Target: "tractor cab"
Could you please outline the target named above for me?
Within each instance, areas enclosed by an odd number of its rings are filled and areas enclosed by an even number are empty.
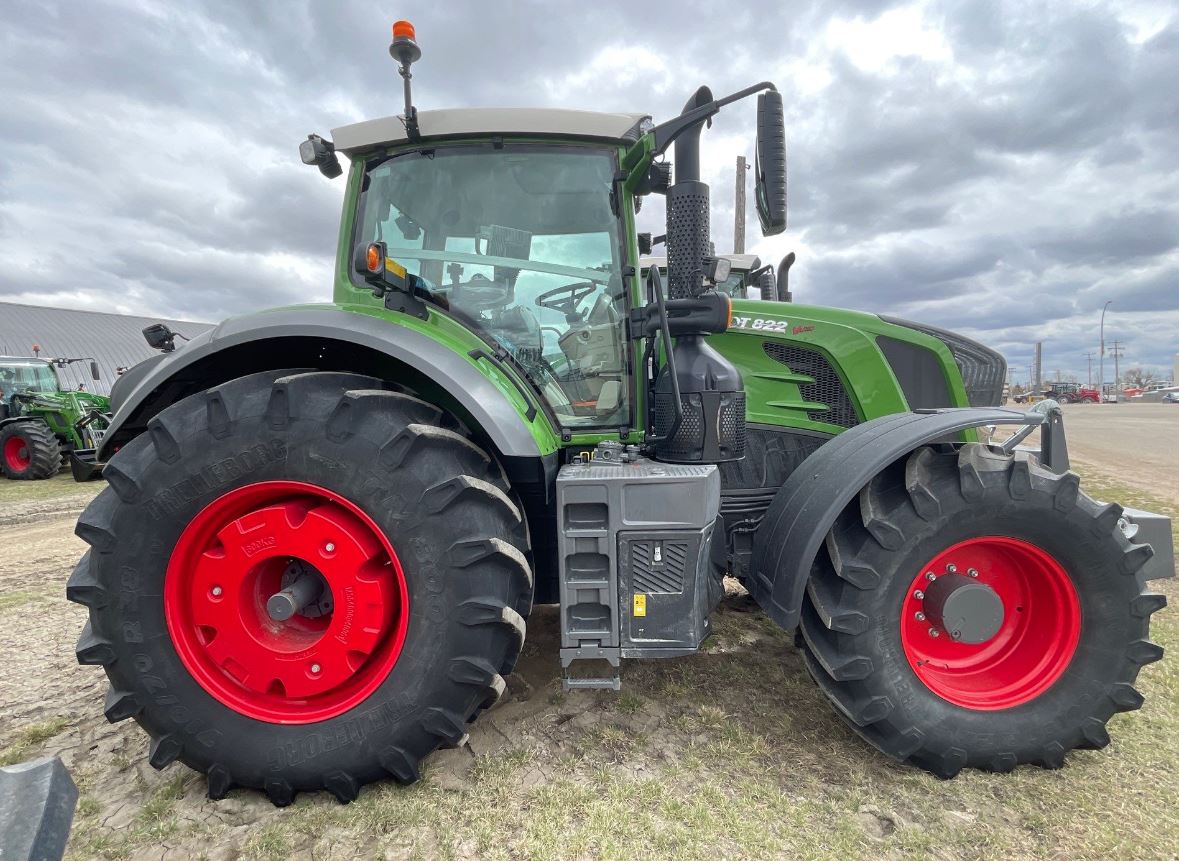
[[[626,372],[627,276],[632,270],[624,240],[626,224],[613,199],[614,177],[618,169],[616,146],[556,144],[500,139],[496,140],[439,142],[436,146],[375,154],[359,163],[361,191],[351,244],[361,250],[378,243],[389,266],[400,267],[422,302],[448,314],[504,352],[533,380],[562,426],[572,428],[625,423],[630,409]],[[478,122],[485,129],[528,121],[534,134],[554,133],[570,112],[550,111],[473,113],[440,111],[420,115],[421,133]],[[601,135],[621,136],[642,117],[584,116],[577,118]],[[348,141],[348,129],[336,133]]]
[[[39,358],[0,357],[0,400],[6,402],[18,392],[57,392],[60,386],[56,372],[52,364]]]

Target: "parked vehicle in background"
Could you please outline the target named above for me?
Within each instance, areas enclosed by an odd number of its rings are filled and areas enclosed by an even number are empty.
[[[1179,403],[1179,391],[1169,391],[1164,394],[1161,400],[1164,403]]]
[[[1073,383],[1056,382],[1050,385],[1043,393],[1044,397],[1051,398],[1061,403],[1090,403],[1097,404],[1100,400],[1098,389]]]
[[[60,358],[49,360],[31,357],[0,357],[0,472],[9,479],[34,480],[49,478],[60,469],[63,456],[80,450],[95,449],[109,421],[110,402],[108,398],[83,391],[64,391],[56,370],[78,361],[90,361],[93,380],[100,380],[97,363],[91,358]]]

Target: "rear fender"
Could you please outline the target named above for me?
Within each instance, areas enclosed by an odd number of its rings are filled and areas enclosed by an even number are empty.
[[[789,631],[797,626],[809,573],[826,535],[842,510],[879,471],[922,445],[956,439],[963,430],[990,425],[1046,425],[1045,439],[1060,440],[1059,452],[1063,450],[1063,429],[1058,409],[1048,414],[991,408],[961,408],[914,413],[897,413],[855,426],[821,446],[792,472],[774,498],[754,538],[751,574],[747,585],[758,604],[779,625]],[[1067,461],[1059,464],[1046,447],[1046,466],[1067,469]]]
[[[538,458],[556,445],[541,445],[554,436],[544,412],[537,410],[523,386],[486,360],[485,355],[474,356],[418,331],[369,314],[355,313],[330,305],[269,311],[230,320],[195,338],[179,350],[152,359],[133,368],[118,381],[111,397],[115,412],[96,455],[100,463],[144,429],[153,416],[184,396],[250,373],[290,367],[307,367],[360,372],[407,384],[429,384],[443,399],[458,406],[491,441],[500,455],[507,458]],[[364,367],[349,366],[358,351],[364,355]],[[509,399],[503,389],[514,390],[524,407]],[[502,389],[492,377],[505,378]]]

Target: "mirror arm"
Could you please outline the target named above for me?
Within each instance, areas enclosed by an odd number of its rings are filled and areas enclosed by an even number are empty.
[[[663,154],[678,136],[690,128],[711,118],[723,107],[764,90],[776,91],[775,85],[768,81],[764,81],[719,99],[713,99],[695,108],[656,126],[651,132],[654,139],[654,146],[651,156]]]

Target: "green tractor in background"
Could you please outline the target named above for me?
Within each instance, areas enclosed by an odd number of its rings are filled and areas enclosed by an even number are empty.
[[[89,392],[63,390],[57,371],[75,362],[90,361],[91,378],[96,381],[101,379],[97,363],[91,358],[56,358],[48,360],[37,358],[0,356],[0,472],[9,479],[34,480],[50,478],[59,471],[64,457],[95,449],[109,422],[110,398]]]
[[[618,690],[624,658],[681,658],[700,649],[727,575],[738,578],[773,622],[795,633],[810,673],[843,721],[883,753],[949,778],[965,767],[1007,772],[1022,763],[1059,768],[1070,749],[1106,746],[1108,718],[1143,704],[1133,685],[1140,668],[1163,654],[1148,638],[1149,617],[1166,602],[1144,583],[1174,573],[1168,518],[1089,499],[1070,470],[1060,410],[999,410],[1006,363],[991,349],[936,327],[837,308],[737,299],[718,291],[733,267],[709,251],[709,187],[700,180],[700,132],[727,105],[757,95],[756,206],[764,234],[785,229],[786,179],[783,98],[768,82],[719,99],[701,87],[679,115],[657,125],[647,115],[546,109],[415,110],[410,97],[410,64],[421,56],[410,25],[397,23],[391,48],[405,83],[406,113],[347,126],[302,142],[301,157],[331,179],[342,173],[338,152],[349,157],[332,302],[279,309],[238,318],[129,370],[113,386],[114,418],[93,459],[109,484],[80,517],[76,533],[91,546],[68,581],[67,597],[89,608],[76,657],[107,672],[106,718],[136,720],[150,737],[149,763],[160,769],[177,760],[205,774],[213,799],[238,786],[259,788],[280,806],[302,791],[326,790],[348,802],[371,780],[414,781],[431,750],[463,744],[469,723],[498,700],[520,653],[533,603],[558,604],[564,688]],[[666,197],[666,264],[641,277],[635,211],[647,195]],[[1000,424],[1018,429],[1000,444],[985,429]],[[1038,427],[1041,448],[1016,447]]]

